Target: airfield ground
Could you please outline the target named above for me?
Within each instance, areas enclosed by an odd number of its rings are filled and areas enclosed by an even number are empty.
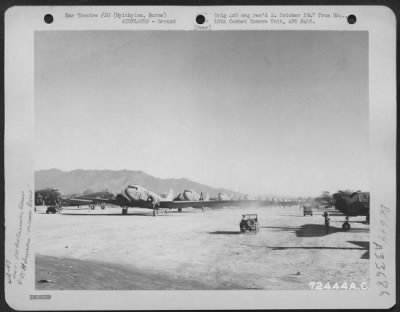
[[[280,289],[284,290],[309,289],[309,282],[336,283],[353,282],[358,286],[363,282],[369,283],[369,225],[352,221],[350,232],[341,232],[343,217],[332,217],[330,234],[325,234],[322,212],[315,212],[313,216],[304,216],[298,207],[272,207],[222,208],[203,212],[199,210],[189,210],[181,213],[173,212],[153,218],[151,210],[129,208],[129,215],[123,216],[118,208],[108,208],[101,210],[98,206],[95,211],[67,209],[60,214],[48,215],[38,212],[35,217],[36,273],[36,289],[95,290],[117,289],[121,290],[142,289],[152,290],[161,289]],[[260,229],[258,234],[239,234],[239,224],[242,213],[258,213]],[[363,217],[350,220],[364,221]]]

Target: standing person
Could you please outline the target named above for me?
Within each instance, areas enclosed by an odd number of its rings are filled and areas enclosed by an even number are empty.
[[[329,222],[330,220],[328,212],[325,211],[324,213],[325,223],[325,233],[328,234],[329,232]]]

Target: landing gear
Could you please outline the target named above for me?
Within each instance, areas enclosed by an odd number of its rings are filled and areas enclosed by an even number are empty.
[[[182,208],[178,208],[178,212],[182,212]]]
[[[101,204],[101,209],[104,210],[105,208],[105,204],[103,204],[105,203]]]
[[[122,215],[127,215],[128,209],[127,207],[122,207]]]
[[[159,214],[159,210],[160,206],[158,203],[154,202],[153,203],[153,216],[157,216]]]
[[[343,231],[349,231],[351,227],[349,222],[347,221],[343,223],[342,227]]]
[[[94,204],[90,204],[90,209],[93,210],[95,209],[95,205]]]
[[[350,217],[346,216],[346,220],[343,224],[342,227],[343,231],[349,231],[351,227],[349,222],[349,218]]]

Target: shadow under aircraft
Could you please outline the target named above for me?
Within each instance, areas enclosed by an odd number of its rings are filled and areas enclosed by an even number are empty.
[[[360,258],[361,259],[366,259],[366,260],[370,259],[370,243],[367,241],[346,241],[353,245],[349,246],[277,246],[259,245],[245,244],[241,244],[241,245],[250,247],[265,248],[278,251],[281,250],[297,249],[310,250],[355,250],[364,251]]]
[[[330,235],[339,232],[343,231],[341,228],[330,226],[328,232],[323,224],[305,224],[300,226],[260,226],[260,228],[264,228],[269,229],[275,231],[284,231],[293,232],[298,237],[320,237]],[[361,232],[359,233],[369,232],[369,230],[364,228],[360,228],[358,229],[354,229],[354,232]]]

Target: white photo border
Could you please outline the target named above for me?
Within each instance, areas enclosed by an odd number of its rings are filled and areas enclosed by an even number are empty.
[[[396,56],[396,17],[389,8],[382,6],[215,6],[211,7],[145,6],[126,7],[100,6],[46,6],[24,7],[10,7],[5,14],[5,229],[5,293],[8,304],[14,309],[33,310],[108,310],[221,309],[339,309],[350,308],[371,309],[392,307],[396,300],[395,244],[396,240]],[[246,30],[265,30],[368,31],[369,35],[370,183],[371,187],[370,288],[365,291],[277,291],[273,290],[163,291],[43,291],[35,290],[34,249],[37,242],[30,238],[30,224],[34,225],[33,210],[34,168],[34,37],[36,31],[77,30],[185,30],[189,31]],[[247,12],[285,12],[303,13],[308,12],[337,13],[344,17],[320,19],[314,24],[295,25],[261,24],[214,24],[211,17],[217,12]],[[170,24],[122,24],[119,20],[94,18],[70,19],[65,13],[100,13],[108,11],[125,12],[164,12],[177,22]],[[16,236],[21,250],[20,258],[26,253],[26,268],[22,271],[18,268],[16,277],[12,275],[14,265],[21,265],[14,261]],[[203,14],[207,22],[201,27],[195,23],[197,14]],[[43,19],[44,14],[53,14],[55,23],[45,24]],[[357,23],[350,25],[346,17],[353,13],[357,18]],[[51,300],[32,298],[37,295],[51,295]]]

